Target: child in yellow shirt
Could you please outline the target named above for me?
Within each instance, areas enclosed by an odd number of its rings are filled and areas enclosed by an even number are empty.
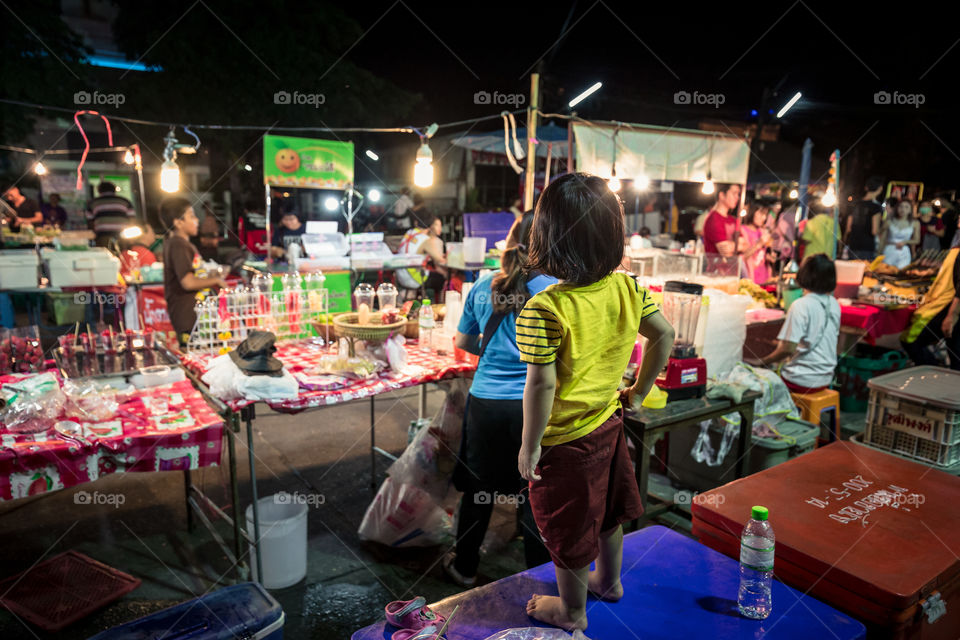
[[[625,233],[623,209],[619,198],[600,177],[579,173],[561,176],[544,191],[537,206],[531,238],[529,269],[561,280],[528,300],[517,321],[517,344],[528,367],[523,400],[523,437],[518,463],[521,476],[529,481],[531,506],[544,543],[556,567],[559,596],[534,595],[527,604],[527,613],[536,619],[568,630],[585,629],[587,591],[602,599],[616,600],[623,596],[620,575],[622,559],[622,523],[640,516],[642,507],[623,428],[621,399],[629,404],[635,394],[646,395],[669,356],[675,332],[650,298],[649,292],[624,273],[614,273],[622,261]],[[617,390],[639,332],[649,340],[636,382],[624,392]],[[587,571],[595,559],[596,571]]]

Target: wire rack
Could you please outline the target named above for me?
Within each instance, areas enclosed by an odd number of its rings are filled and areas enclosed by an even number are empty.
[[[278,340],[293,340],[317,337],[317,332],[327,345],[330,339],[329,316],[329,292],[323,288],[305,290],[299,289],[266,292],[245,290],[222,291],[197,303],[196,314],[197,318],[188,343],[188,351],[209,351],[224,352],[234,349],[254,330],[270,331],[275,334]],[[323,322],[323,329],[314,330],[314,324]]]

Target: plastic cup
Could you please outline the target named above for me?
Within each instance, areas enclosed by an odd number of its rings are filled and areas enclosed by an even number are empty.
[[[358,308],[362,304],[366,304],[369,309],[372,309],[374,305],[375,290],[372,286],[366,283],[361,283],[355,290],[354,294],[356,307]]]
[[[486,253],[486,238],[482,237],[476,238],[473,237],[469,238],[464,238],[463,245],[463,252],[465,265],[469,267],[478,267],[483,265]]]
[[[377,290],[377,295],[380,311],[384,311],[392,308],[396,309],[396,303],[398,295],[398,291],[394,285],[390,283],[381,283]]]

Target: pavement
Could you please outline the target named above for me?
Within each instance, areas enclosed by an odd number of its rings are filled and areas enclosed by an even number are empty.
[[[439,563],[448,547],[395,549],[360,540],[357,531],[373,495],[370,483],[369,402],[363,401],[288,416],[261,409],[254,424],[258,483],[261,498],[281,491],[323,495],[322,504],[313,504],[308,511],[308,562],[306,579],[289,588],[271,591],[287,615],[283,636],[286,640],[348,638],[355,630],[381,619],[386,602],[423,595],[430,603],[462,590],[446,580]],[[0,638],[83,639],[112,627],[238,581],[237,572],[208,531],[198,524],[188,532],[182,472],[114,474],[91,484],[0,505],[0,578],[17,574],[61,552],[73,549],[140,579],[143,584],[123,598],[56,634],[45,633],[0,609]],[[522,549],[511,508],[506,504],[494,514],[480,567],[481,584],[524,570]],[[417,392],[414,388],[377,397],[376,444],[397,455],[406,447],[408,424],[417,417]],[[231,514],[225,446],[223,466],[193,471],[193,481],[224,510]],[[236,441],[241,501],[243,509],[251,502],[245,431]],[[75,495],[81,491],[123,495],[123,505],[77,503]],[[659,522],[688,533],[689,519],[669,513]],[[444,395],[432,385],[428,394],[428,416],[439,410]],[[862,428],[862,415],[844,416],[845,436]],[[667,479],[656,477],[650,484],[654,492],[672,493]],[[232,529],[221,522],[215,526],[223,539],[232,540]],[[378,459],[377,482],[383,481],[389,461]]]

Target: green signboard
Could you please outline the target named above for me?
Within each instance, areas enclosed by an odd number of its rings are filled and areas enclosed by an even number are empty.
[[[354,146],[352,142],[342,142],[325,140],[265,135],[263,139],[264,159],[264,182],[268,185],[306,188],[343,189],[354,181]]]

